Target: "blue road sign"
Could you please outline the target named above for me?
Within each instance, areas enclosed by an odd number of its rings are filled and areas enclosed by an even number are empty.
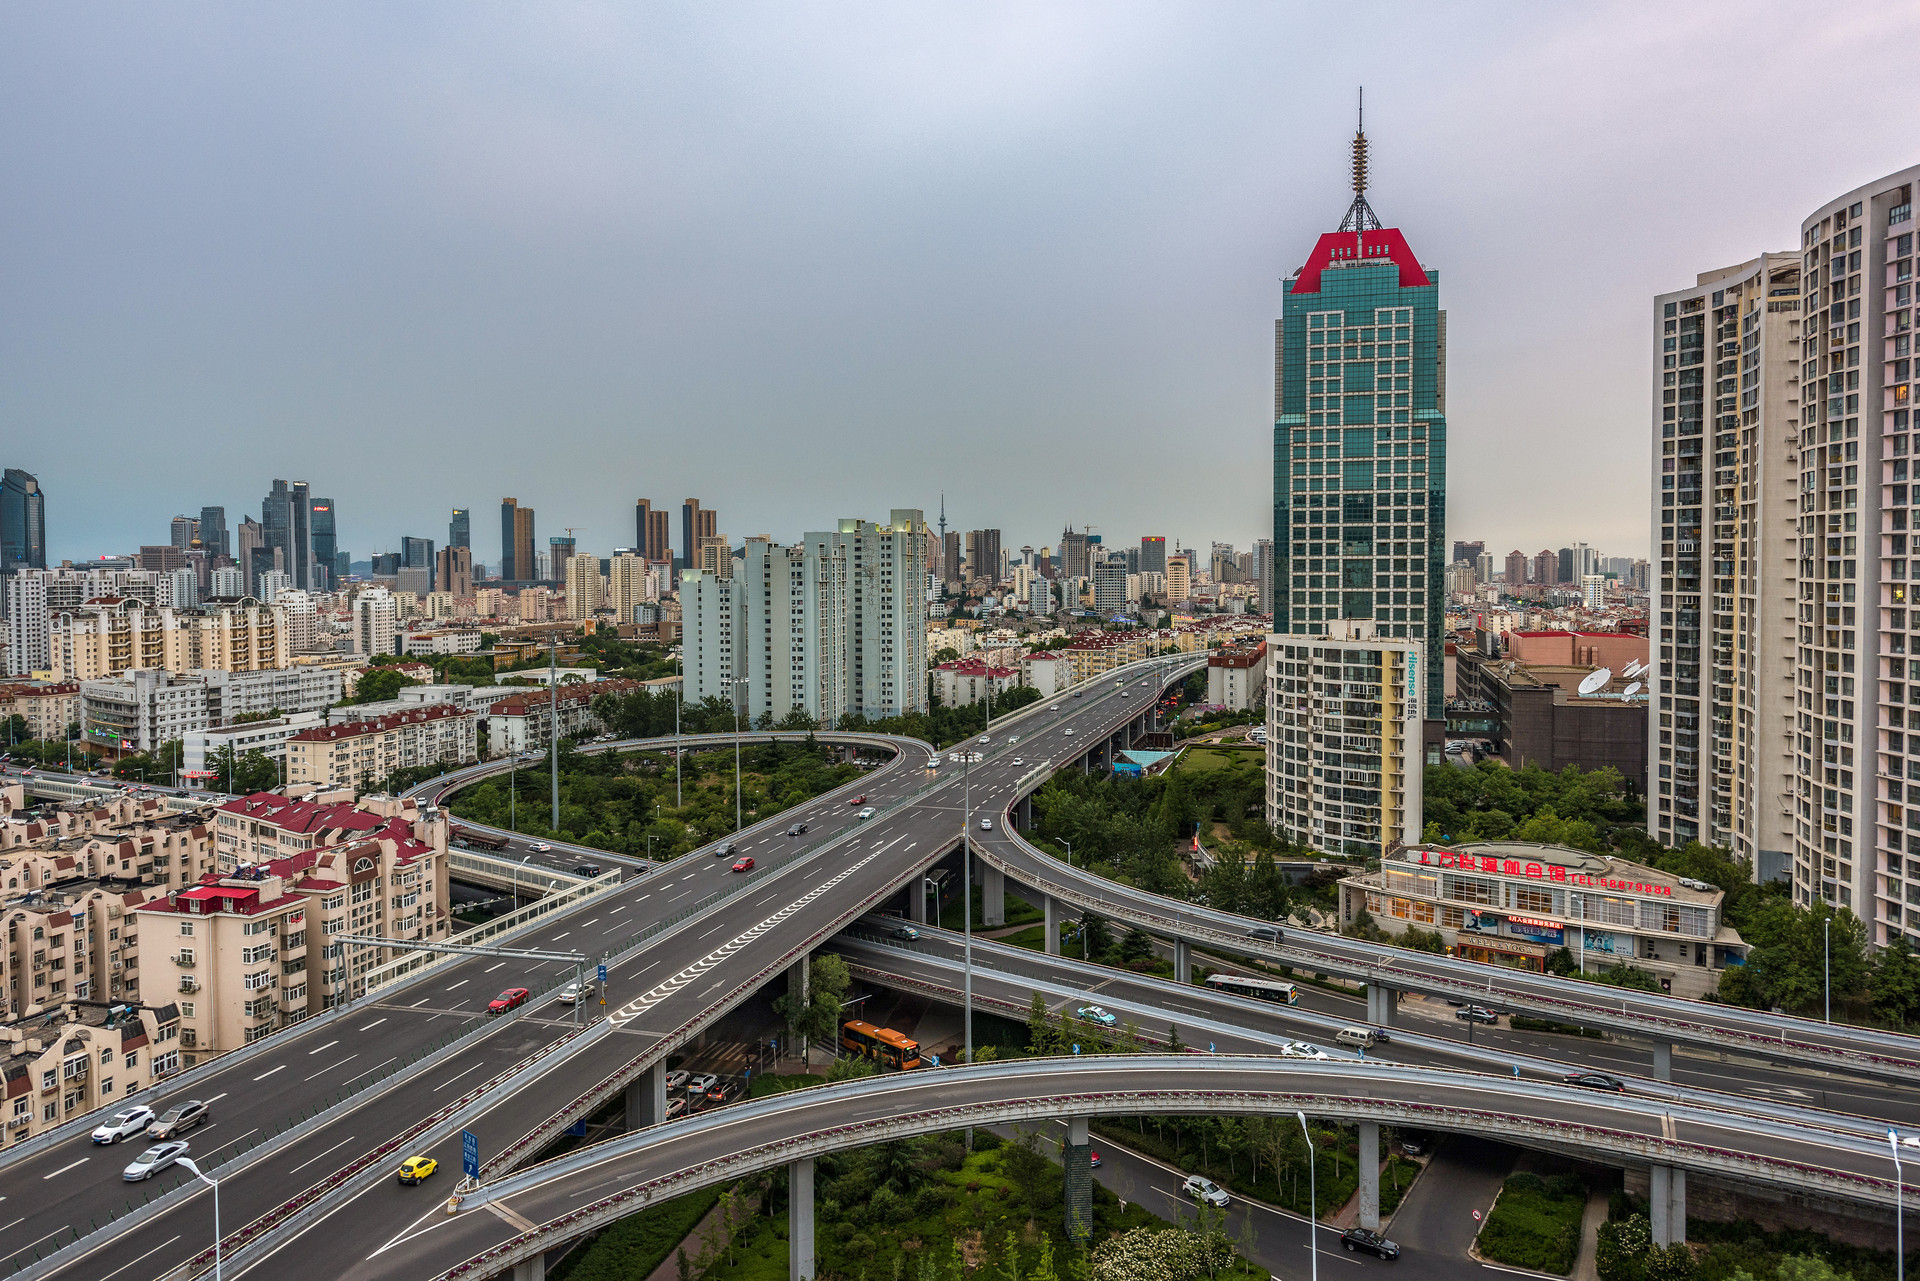
[[[607,964],[601,963],[598,967],[598,980],[603,983],[607,981],[608,973]]]
[[[479,1146],[478,1137],[472,1131],[462,1130],[463,1172],[467,1177],[477,1179],[480,1173]]]

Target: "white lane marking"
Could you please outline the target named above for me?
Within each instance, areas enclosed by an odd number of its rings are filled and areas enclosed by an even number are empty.
[[[600,918],[596,917],[581,923],[583,928],[596,924]]]
[[[363,1026],[355,1030],[361,1032],[365,1032],[387,1021],[387,1017],[383,1017],[369,1024]]]
[[[223,1092],[214,1096],[206,1101],[209,1106],[214,1103],[228,1096],[228,1092]]]
[[[460,1078],[480,1069],[484,1064],[476,1063],[465,1070],[455,1074],[438,1085],[433,1087],[436,1091],[452,1084]]]
[[[491,973],[500,968],[504,968],[506,961],[501,961],[492,966],[485,969],[482,973]]]
[[[350,1143],[355,1141],[350,1135],[349,1137],[288,1171],[289,1174],[294,1174]]]
[[[419,1000],[410,1004],[409,1008],[416,1008],[421,1005],[432,999],[431,997],[424,997]]]
[[[470,979],[463,979],[449,985],[446,991],[450,992],[470,982]]]
[[[310,1056],[331,1048],[337,1045],[339,1041],[335,1040],[307,1051]]]
[[[612,914],[627,910],[627,906],[623,905],[611,909]]]
[[[707,937],[721,929],[727,928],[728,923],[724,921],[697,936],[697,939],[703,939]]]
[[[26,1216],[22,1216],[21,1218],[17,1219],[12,1222],[0,1227],[0,1232],[8,1231],[26,1221]]]
[[[635,900],[636,903],[644,901],[652,896],[650,893],[642,896]],[[615,910],[626,910],[623,908]]]
[[[616,1027],[622,1027],[692,983],[742,949],[789,918],[879,857],[882,852],[876,851],[846,868],[771,915],[741,933],[613,1013],[609,1021]]]
[[[49,1180],[76,1168],[90,1160],[90,1157],[83,1157],[43,1177],[43,1181]]]
[[[305,1079],[310,1081],[335,1069],[340,1067],[358,1057],[355,1053],[342,1060],[323,1068]]]
[[[693,891],[689,890],[685,890],[681,894],[670,897],[667,901],[671,903],[676,901],[680,898],[688,896]]]
[[[282,1064],[273,1068],[268,1071],[257,1076],[253,1079],[257,1082],[285,1069],[286,1065]]]

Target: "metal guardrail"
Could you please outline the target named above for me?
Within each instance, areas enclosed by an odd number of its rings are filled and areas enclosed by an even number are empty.
[[[1280,1080],[1328,1073],[1320,1063],[1251,1057],[1081,1057],[978,1064],[941,1073],[944,1092],[1003,1078],[1005,1096],[895,1114],[882,1121],[850,1123],[761,1143],[613,1193],[508,1239],[439,1274],[442,1281],[494,1275],[556,1244],[585,1234],[659,1200],[808,1157],[971,1125],[1088,1115],[1247,1113],[1269,1115],[1299,1109],[1342,1122],[1368,1121],[1477,1133],[1550,1146],[1570,1146],[1620,1159],[1743,1178],[1773,1186],[1819,1191],[1858,1203],[1892,1208],[1898,1195],[1894,1181],[1789,1159],[1736,1152],[1594,1123],[1520,1117],[1500,1108],[1382,1099],[1371,1093],[1287,1089]],[[754,1122],[793,1108],[826,1109],[868,1096],[920,1088],[921,1073],[845,1082],[753,1101],[587,1147],[501,1180],[465,1200],[464,1213],[720,1124],[743,1133]],[[1361,1077],[1417,1081],[1442,1094],[1481,1094],[1495,1078],[1472,1073],[1371,1063],[1339,1064],[1341,1071]],[[1077,1088],[1081,1079],[1157,1070],[1275,1082],[1273,1086],[1231,1085],[1179,1089]],[[1712,1109],[1678,1108],[1664,1100],[1615,1104],[1664,1133],[1663,1118],[1738,1130]],[[1574,1087],[1543,1085],[1539,1090],[1591,1109],[1591,1095]],[[1798,1126],[1763,1126],[1772,1136],[1800,1146],[1816,1146]],[[1872,1142],[1832,1135],[1846,1151],[1879,1157]]]

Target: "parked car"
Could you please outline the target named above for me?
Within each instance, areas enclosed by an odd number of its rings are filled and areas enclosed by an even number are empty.
[[[788,827],[786,834],[790,837],[796,837],[805,833],[808,829],[808,825],[804,822],[795,822]]]
[[[595,980],[585,980],[578,982],[572,982],[563,987],[558,994],[558,999],[565,1004],[576,1004],[584,999],[591,999],[597,991]]]
[[[143,1181],[172,1166],[179,1158],[189,1153],[189,1143],[182,1141],[169,1141],[149,1147],[123,1171],[123,1180],[128,1181]]]
[[[518,1007],[528,999],[530,992],[526,987],[515,987],[504,990],[488,1004],[488,1013],[500,1013]]]
[[[666,1088],[670,1090],[676,1090],[686,1086],[689,1080],[690,1074],[686,1069],[675,1069],[667,1073],[666,1080]]]
[[[1397,1258],[1400,1253],[1400,1246],[1377,1231],[1355,1226],[1342,1234],[1341,1241],[1348,1252],[1367,1252],[1388,1260]]]
[[[158,1140],[170,1139],[189,1129],[199,1126],[209,1118],[210,1110],[208,1103],[194,1100],[173,1106],[153,1120],[146,1130],[147,1137]]]
[[[402,1162],[397,1171],[398,1182],[403,1185],[416,1185],[437,1172],[437,1159],[423,1155],[416,1155]]]
[[[1624,1081],[1606,1073],[1594,1071],[1584,1071],[1566,1074],[1563,1078],[1563,1084],[1613,1092],[1625,1092],[1627,1087]]]
[[[1183,1193],[1196,1201],[1219,1208],[1224,1208],[1230,1204],[1230,1198],[1226,1191],[1209,1179],[1196,1175],[1187,1177],[1182,1187]]]
[[[750,855],[734,861],[731,870],[736,873],[742,873],[752,870],[755,865],[755,861]]]
[[[1076,1012],[1078,1017],[1084,1021],[1091,1022],[1110,1027],[1115,1025],[1117,1021],[1115,1016],[1096,1005],[1080,1007]]]
[[[121,1110],[97,1127],[91,1134],[91,1141],[95,1144],[110,1145],[126,1139],[141,1135],[154,1120],[154,1111],[148,1106],[133,1106]]]
[[[877,810],[870,806],[860,810],[856,816],[857,820],[862,821],[869,820],[876,816]]]
[[[735,844],[731,841],[722,841],[713,848],[712,855],[717,858],[733,856],[735,849]]]
[[[1418,1157],[1426,1155],[1432,1148],[1432,1142],[1430,1138],[1421,1134],[1403,1134],[1400,1141],[1401,1150],[1405,1155]]]
[[[1469,1004],[1455,1010],[1455,1019],[1489,1025],[1498,1025],[1498,1015],[1482,1006]]]

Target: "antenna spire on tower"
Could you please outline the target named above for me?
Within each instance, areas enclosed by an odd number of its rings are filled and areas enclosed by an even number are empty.
[[[1360,91],[1356,133],[1351,143],[1351,181],[1354,194],[1352,202],[1338,230],[1359,232],[1381,229],[1382,224],[1366,200],[1365,192],[1369,185],[1369,146],[1364,130],[1364,87]]]

